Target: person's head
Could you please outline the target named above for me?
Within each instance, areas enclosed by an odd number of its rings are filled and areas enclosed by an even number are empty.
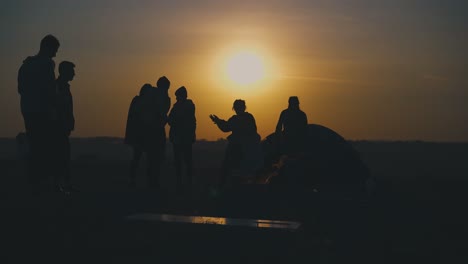
[[[64,80],[69,81],[73,80],[73,79],[75,75],[75,70],[74,72],[75,65],[74,63],[67,61],[62,61],[59,65],[59,74]]]
[[[170,82],[168,78],[165,76],[163,76],[159,78],[156,84],[157,87],[163,89],[168,90],[170,86]]]
[[[233,108],[232,109],[237,113],[235,114],[239,114],[245,112],[246,108],[246,106],[245,101],[240,99],[236,99],[233,104]]]
[[[55,57],[57,52],[60,45],[60,44],[57,38],[50,34],[46,36],[41,40],[39,53],[48,57],[51,58]]]
[[[146,94],[152,90],[150,89],[153,89],[152,85],[147,83],[143,85],[140,90],[139,95],[142,96]]]
[[[179,100],[183,100],[187,98],[187,91],[185,87],[183,86],[179,88],[175,91],[175,93],[176,99]]]
[[[299,100],[297,96],[292,96],[291,97],[290,96],[288,101],[289,105],[289,108],[298,109],[299,109]]]

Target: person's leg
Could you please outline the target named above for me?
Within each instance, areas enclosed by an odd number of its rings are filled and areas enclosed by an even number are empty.
[[[64,163],[64,167],[63,178],[65,186],[71,191],[77,191],[77,190],[73,188],[71,181],[71,152],[70,141],[69,136],[65,135],[64,141],[63,143]]]
[[[157,151],[152,150],[154,151],[148,151],[147,153],[148,169],[148,185],[149,189],[154,190],[159,190],[160,186],[160,182],[159,182],[162,159],[162,158],[159,152],[161,150],[155,150]]]
[[[232,143],[228,143],[227,147],[226,148],[224,157],[222,165],[221,173],[218,185],[221,188],[225,187],[228,184],[231,171],[233,167],[232,162],[233,164],[233,152],[235,148]]]
[[[26,130],[27,138],[29,145],[29,154],[27,162],[27,178],[32,192],[36,193],[40,192],[40,174],[39,172],[40,168],[40,164],[39,160],[40,156],[40,141],[39,134],[36,130],[36,126],[33,117],[24,116],[24,121]]]
[[[174,162],[176,174],[176,187],[178,191],[180,191],[182,187],[182,167],[181,169],[182,163],[182,158],[183,150],[182,145],[178,144],[173,144],[174,158]]]
[[[48,189],[54,191],[61,191],[61,184],[63,184],[64,177],[67,159],[67,148],[68,140],[67,136],[57,121],[47,120],[43,120],[42,127],[42,142],[41,144],[42,162],[44,177],[47,181]]]
[[[50,177],[49,165],[50,159],[49,155],[51,146],[48,146],[49,142],[49,137],[47,129],[48,125],[49,125],[44,118],[39,115],[33,114],[23,116],[28,140],[30,148],[30,155],[28,161],[28,180],[32,191],[36,194],[49,189],[47,178]]]
[[[193,181],[192,174],[193,168],[192,149],[192,144],[186,144],[185,146],[184,144],[183,151],[184,160],[186,171],[187,183],[190,189],[191,188],[192,188]]]
[[[138,166],[140,160],[143,153],[142,149],[140,147],[134,146],[133,147],[133,154],[130,166],[130,170],[129,181],[131,185],[134,185],[136,180],[136,173]]]

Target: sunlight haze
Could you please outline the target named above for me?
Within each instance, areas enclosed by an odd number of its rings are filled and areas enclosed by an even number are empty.
[[[163,74],[171,80],[170,97],[175,104],[174,91],[181,86],[187,87],[189,97],[196,104],[197,138],[214,140],[228,136],[214,125],[208,116],[213,113],[226,120],[233,115],[232,104],[235,99],[245,99],[248,111],[255,117],[260,135],[264,137],[273,132],[281,111],[287,107],[288,96],[299,96],[301,109],[307,114],[309,122],[327,126],[348,139],[395,140],[468,141],[468,112],[464,103],[468,100],[468,74],[466,64],[468,57],[467,20],[468,4],[462,1],[233,1],[20,1],[3,2],[1,11],[0,74],[0,137],[12,137],[24,129],[17,90],[17,71],[26,57],[37,54],[40,41],[47,33],[56,36],[62,44],[55,59],[56,67],[63,59],[76,63],[76,76],[71,85],[75,110],[76,128],[71,137],[110,136],[123,137],[129,104],[145,82],[154,85]]]
[[[262,60],[255,54],[250,52],[239,52],[230,57],[227,63],[227,73],[230,79],[235,82],[242,85],[250,84],[255,82],[263,78],[265,74],[264,67]]]

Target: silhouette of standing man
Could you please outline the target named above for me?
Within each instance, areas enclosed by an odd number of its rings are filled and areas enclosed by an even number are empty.
[[[159,131],[156,138],[158,139],[159,146],[161,157],[163,160],[164,158],[166,143],[166,137],[165,126],[167,122],[168,113],[171,105],[171,100],[169,96],[168,91],[170,87],[170,80],[165,76],[161,76],[158,80],[155,87],[151,91],[150,95],[153,97],[155,109],[154,110],[157,116],[158,120],[158,125]]]
[[[152,172],[149,181],[149,185],[151,189],[160,189],[160,182],[161,165],[165,158],[166,144],[166,137],[165,126],[167,122],[167,117],[171,104],[171,100],[168,94],[168,91],[170,87],[170,80],[165,76],[163,76],[158,79],[155,89],[154,87],[149,95],[153,98],[154,106],[151,108],[155,115],[155,119],[154,126],[152,130],[151,145],[150,147],[154,157],[151,161],[152,167]]]
[[[56,90],[55,75],[55,63],[52,59],[56,54],[60,45],[58,39],[51,35],[47,35],[41,40],[40,49],[37,55],[28,57],[24,61],[18,72],[18,92],[21,97],[20,101],[21,111],[24,121],[26,132],[30,146],[30,156],[28,164],[28,178],[34,193],[41,191],[41,186],[49,176],[54,175],[53,165],[54,145],[54,128],[57,118],[57,114],[55,104],[55,94]]]
[[[308,126],[308,122],[306,114],[299,108],[299,100],[297,96],[291,96],[288,101],[289,101],[289,105],[287,109],[283,110],[280,115],[276,128],[277,137],[281,143],[282,147],[282,153],[288,154],[302,151],[306,138]]]
[[[74,189],[71,184],[70,161],[70,143],[69,139],[71,132],[75,127],[75,120],[73,110],[73,100],[69,82],[73,80],[75,75],[75,64],[68,61],[62,61],[59,65],[59,76],[56,81],[57,88],[56,95],[56,101],[58,121],[57,142],[57,151],[59,164],[58,165],[58,172],[56,176],[55,184],[58,189],[67,193],[78,190]]]
[[[133,154],[132,160],[130,166],[130,172],[129,183],[130,187],[135,187],[136,183],[136,172],[138,164],[144,152],[147,154],[147,172],[148,180],[151,175],[151,166],[150,161],[152,157],[149,152],[150,150],[148,147],[150,143],[149,143],[147,138],[152,135],[148,135],[148,131],[151,130],[151,124],[153,119],[151,107],[153,103],[152,98],[148,95],[153,88],[150,84],[144,84],[141,88],[139,94],[132,99],[129,109],[126,127],[125,139],[125,143],[132,146]]]
[[[173,145],[174,157],[177,181],[177,189],[181,190],[183,185],[182,168],[182,159],[184,162],[188,186],[192,188],[192,145],[195,141],[196,137],[195,131],[196,127],[195,106],[191,99],[187,99],[187,89],[183,86],[175,91],[177,101],[174,105],[168,117],[168,122],[170,126],[169,138]]]

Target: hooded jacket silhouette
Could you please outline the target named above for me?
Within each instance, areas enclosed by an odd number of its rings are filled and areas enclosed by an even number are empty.
[[[145,150],[153,148],[162,143],[164,135],[163,130],[164,128],[165,118],[157,105],[155,96],[152,90],[154,89],[151,85],[147,84],[140,89],[140,94],[134,97],[130,105],[128,114],[125,138],[125,143],[131,145],[140,147]]]
[[[196,128],[195,106],[192,100],[188,99],[185,100],[177,101],[174,105],[169,115],[168,120],[170,127],[169,137],[171,142],[175,144],[191,144],[195,142],[196,136],[195,132]]]
[[[18,74],[18,92],[21,96],[21,100],[20,102],[22,114],[27,116],[33,114],[49,119],[53,119],[56,113],[54,108],[55,96],[55,63],[51,58],[44,56],[36,55],[27,57],[20,68]]]

